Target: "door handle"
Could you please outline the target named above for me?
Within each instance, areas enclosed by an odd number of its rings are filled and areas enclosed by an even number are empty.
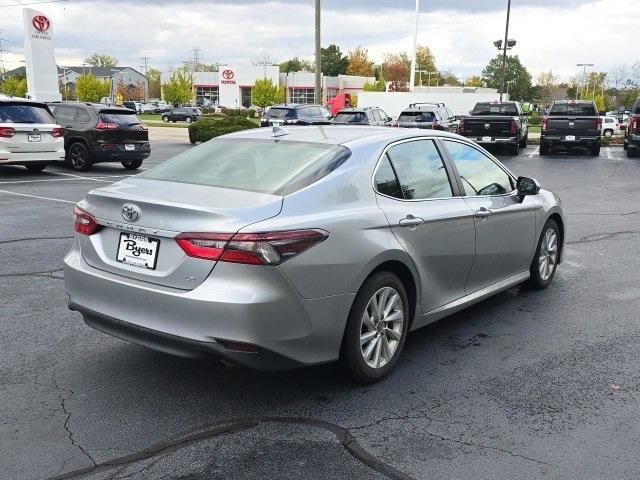
[[[475,217],[480,218],[486,218],[492,215],[494,213],[490,210],[485,208],[486,207],[481,207],[479,210],[475,211]]]
[[[425,222],[422,218],[416,217],[412,215],[407,215],[407,216],[399,221],[399,225],[403,227],[415,227]]]

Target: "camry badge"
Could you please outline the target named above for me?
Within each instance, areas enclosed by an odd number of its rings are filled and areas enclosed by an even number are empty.
[[[123,218],[128,221],[133,222],[137,220],[140,212],[138,207],[132,204],[124,204],[122,208],[122,212],[121,213]]]

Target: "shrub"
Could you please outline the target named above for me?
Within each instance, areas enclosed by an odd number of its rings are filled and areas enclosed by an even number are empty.
[[[241,108],[222,108],[222,113],[229,116],[249,117],[251,118],[255,117],[255,110],[251,109]]]
[[[189,133],[189,139],[192,144],[199,142],[204,142],[218,136],[234,132],[248,129],[257,128],[257,125],[253,122],[244,118],[236,116],[229,116],[221,119],[213,118],[204,118],[189,125],[188,129]]]
[[[529,118],[529,125],[535,126],[539,126],[541,124],[541,120],[540,113],[536,111],[534,112],[533,112]]]

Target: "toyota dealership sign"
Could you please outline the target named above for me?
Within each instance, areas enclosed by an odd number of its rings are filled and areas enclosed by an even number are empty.
[[[61,100],[58,84],[58,73],[54,54],[53,31],[51,18],[43,13],[32,9],[24,8],[23,13],[25,32],[25,63],[28,93],[28,97],[40,101],[57,101]]]

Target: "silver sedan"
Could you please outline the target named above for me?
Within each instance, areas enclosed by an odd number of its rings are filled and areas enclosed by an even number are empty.
[[[275,370],[339,360],[351,377],[364,384],[381,379],[397,364],[408,333],[526,280],[535,289],[548,287],[561,260],[566,224],[558,196],[542,189],[534,179],[516,176],[482,148],[457,135],[444,132],[386,128],[330,126],[263,129],[241,132],[212,140],[139,175],[90,192],[74,209],[76,235],[73,247],[65,259],[65,285],[71,309],[80,312],[88,325],[107,333],[163,352],[194,357],[217,357],[258,369]]]

